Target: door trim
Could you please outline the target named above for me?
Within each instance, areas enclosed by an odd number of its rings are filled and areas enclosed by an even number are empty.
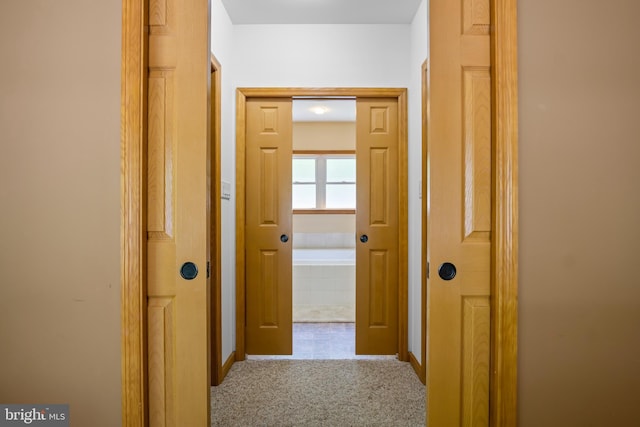
[[[422,168],[421,174],[422,186],[422,193],[421,204],[423,215],[422,214],[421,247],[421,315],[421,362],[419,372],[419,376],[423,384],[426,385],[427,357],[426,345],[427,339],[427,276],[428,272],[427,257],[427,245],[428,231],[426,218],[427,206],[427,199],[425,189],[429,188],[429,182],[427,172],[426,158],[428,138],[429,99],[429,59],[426,59],[421,66],[421,118]]]
[[[399,224],[398,228],[399,240],[398,290],[399,294],[398,311],[399,318],[398,331],[398,360],[408,361],[408,172],[407,95],[406,89],[392,88],[238,88],[236,98],[236,361],[245,360],[246,281],[245,272],[246,263],[245,252],[245,220],[246,170],[245,166],[246,156],[246,141],[245,137],[246,117],[246,98],[268,98],[310,96],[327,97],[338,97],[342,96],[355,97],[395,98],[398,102],[398,113],[399,145],[398,158]]]
[[[211,380],[211,385],[220,385],[229,370],[225,368],[222,356],[222,322],[221,309],[222,293],[221,269],[222,265],[221,258],[221,122],[221,93],[222,89],[221,78],[222,66],[215,56],[211,53],[211,90],[213,94],[211,101],[211,136],[212,140],[211,145],[212,153],[210,176],[211,181],[209,189],[211,206],[212,232],[210,261],[213,271],[211,278]]]
[[[494,171],[493,181],[493,223],[495,238],[492,253],[491,290],[492,294],[491,343],[490,426],[511,426],[517,424],[517,330],[518,308],[517,304],[518,274],[518,163],[517,28],[517,0],[491,0],[491,52],[493,116],[492,123]],[[146,77],[148,55],[146,29],[148,5],[146,0],[122,0],[121,121],[121,306],[122,416],[123,426],[146,426],[148,410],[146,364],[146,269],[145,220],[146,216],[144,178],[146,152],[144,147],[146,140]]]
[[[122,426],[144,426],[148,424],[147,332],[146,289],[146,192],[144,175],[146,171],[147,88],[148,38],[145,25],[148,12],[146,0],[122,0],[122,51],[121,74],[121,306]]]
[[[490,407],[489,419],[492,426],[517,426],[517,340],[518,318],[518,118],[517,41],[517,0],[490,0],[491,18],[492,144],[492,227],[494,231],[491,248],[491,318]]]

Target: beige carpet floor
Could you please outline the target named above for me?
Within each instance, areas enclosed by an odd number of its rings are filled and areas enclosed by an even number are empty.
[[[425,389],[409,364],[392,360],[248,360],[235,363],[221,385],[212,388],[211,394],[212,416],[212,426],[234,427],[275,426],[279,427],[292,426],[310,427],[317,426],[345,427],[352,426],[408,427],[425,425]]]

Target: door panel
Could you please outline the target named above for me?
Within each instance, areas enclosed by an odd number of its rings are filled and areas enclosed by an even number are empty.
[[[150,4],[149,30],[147,209],[147,288],[149,420],[149,425],[207,425],[210,421],[210,373],[209,369],[210,331],[209,314],[210,288],[206,271],[210,235],[206,232],[210,210],[207,204],[210,154],[209,101],[210,62],[209,45],[209,21],[200,17],[209,15],[208,3],[196,1],[152,0]],[[181,265],[189,261],[196,265],[200,273],[192,280],[184,280],[180,274]]]
[[[356,145],[357,187],[356,227],[357,231],[356,254],[356,354],[374,354],[391,355],[398,353],[398,202],[398,147],[399,143],[398,122],[398,99],[375,99],[357,98]],[[369,238],[365,242],[361,241],[360,237],[365,235]]]
[[[246,104],[246,313],[246,354],[292,354],[292,240],[291,211],[292,103],[290,98],[280,99],[247,99]]]
[[[211,125],[210,176],[208,184],[210,215],[208,222],[209,227],[210,245],[209,258],[211,262],[210,270],[211,308],[211,371],[212,385],[219,385],[224,378],[222,355],[222,311],[221,300],[222,296],[221,281],[221,174],[220,166],[221,112],[221,66],[212,53],[211,58],[211,92],[210,96],[211,104]]]
[[[491,211],[491,87],[489,45],[489,0],[430,0],[430,57],[428,105],[429,105],[427,159],[427,215],[428,229],[427,250],[430,272],[427,282],[427,413],[428,425],[436,426],[445,425],[488,426],[489,402],[490,286]],[[453,280],[444,280],[439,275],[439,267],[445,262],[452,262],[458,269]]]

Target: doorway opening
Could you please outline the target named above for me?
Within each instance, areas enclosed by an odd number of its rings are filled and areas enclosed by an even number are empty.
[[[292,265],[293,319],[293,358],[318,359],[355,358],[355,312],[356,290],[355,224],[356,192],[356,99],[294,98],[292,104],[293,147],[292,166],[292,208],[293,222]]]
[[[236,360],[244,360],[247,354],[287,355],[294,351],[286,349],[289,344],[284,343],[281,350],[261,352],[249,349],[246,340],[261,335],[261,330],[273,334],[279,327],[270,319],[275,319],[275,312],[264,303],[265,299],[254,294],[276,282],[271,280],[258,287],[259,291],[250,289],[250,284],[267,276],[260,274],[250,281],[247,276],[255,273],[256,268],[268,265],[257,257],[253,262],[249,258],[254,253],[262,257],[286,250],[301,250],[296,255],[296,262],[305,257],[305,250],[332,249],[333,258],[337,249],[341,249],[341,256],[347,255],[347,260],[331,261],[345,271],[356,269],[355,262],[348,260],[348,252],[353,252],[356,244],[365,249],[362,253],[372,265],[364,274],[366,283],[377,272],[383,272],[383,265],[389,265],[392,269],[376,277],[393,277],[392,286],[386,287],[384,280],[375,282],[375,291],[358,293],[366,300],[367,309],[359,312],[374,317],[355,322],[355,326],[364,325],[360,333],[356,331],[356,337],[367,337],[372,329],[374,334],[387,330],[397,331],[392,335],[393,351],[382,350],[377,339],[358,339],[356,345],[357,353],[365,355],[397,355],[398,360],[407,361],[407,237],[407,181],[405,176],[407,157],[406,122],[406,89],[323,88],[319,89],[279,88],[242,88],[238,90],[237,168],[237,228],[237,259]],[[246,226],[262,219],[257,211],[268,205],[256,199],[263,196],[250,189],[264,186],[263,182],[250,183],[255,175],[273,177],[277,176],[267,170],[258,170],[261,163],[254,163],[258,158],[275,158],[278,144],[273,140],[264,143],[262,138],[271,138],[287,125],[273,121],[280,113],[275,114],[276,108],[284,108],[282,115],[294,115],[279,100],[308,106],[309,102],[326,101],[338,101],[334,98],[340,98],[341,103],[348,102],[361,106],[358,115],[374,121],[362,126],[360,140],[367,141],[366,135],[375,134],[374,139],[384,135],[394,135],[390,151],[381,146],[364,148],[362,160],[358,155],[358,162],[365,159],[362,167],[358,167],[358,182],[375,181],[372,185],[383,185],[384,191],[358,191],[358,197],[365,196],[364,204],[372,203],[377,207],[373,210],[360,208],[359,212],[372,211],[376,215],[377,229],[363,232],[359,228],[366,229],[368,218],[354,228],[355,209],[346,200],[355,193],[356,181],[353,175],[353,164],[356,154],[355,139],[356,131],[352,124],[344,123],[343,127],[352,127],[353,138],[350,146],[333,146],[339,138],[323,137],[311,124],[305,123],[300,128],[307,126],[308,142],[320,138],[316,145],[299,146],[293,141],[285,161],[291,173],[278,166],[278,175],[292,173],[296,155],[299,162],[309,166],[306,170],[302,167],[299,179],[288,178],[287,184],[289,195],[283,196],[290,201],[297,200],[302,204],[297,209],[289,208],[282,215],[293,217],[291,229],[287,229],[289,221],[272,222]],[[374,249],[373,241],[380,238],[375,234],[384,226],[387,219],[398,226],[392,234],[393,249],[376,251],[372,256],[368,248]],[[255,239],[248,238],[252,228],[274,229],[275,242],[256,252],[250,246]],[[339,323],[355,318],[351,302],[356,297],[355,292],[334,289],[332,297],[337,298],[342,293],[342,317]],[[297,320],[314,320],[308,317],[310,307],[292,307],[304,305],[304,293],[295,301],[283,303],[292,309],[303,308],[296,314],[301,316]],[[342,225],[332,229],[330,224],[321,225],[315,221],[323,215],[334,223],[342,221]],[[326,310],[330,305],[315,297],[316,309],[320,306]],[[283,329],[283,334],[291,339],[293,332],[292,322],[289,330]],[[373,164],[382,167],[375,173],[368,172]],[[378,321],[389,322],[388,326],[372,327]],[[363,347],[362,342],[373,343],[379,347]],[[273,317],[256,320],[256,316],[265,314]],[[271,258],[290,256],[285,251]],[[393,314],[383,318],[389,312],[386,307],[393,307]],[[293,239],[289,242],[290,248],[286,249],[289,233]],[[325,278],[320,285],[334,282]],[[285,301],[290,297],[284,294],[277,295],[285,295],[278,300]],[[296,269],[289,260],[287,269]],[[392,127],[387,130],[382,130],[388,122]],[[381,206],[388,201],[393,208]],[[317,170],[321,170],[320,179],[316,177]],[[374,299],[386,305],[373,304]],[[253,306],[251,301],[258,301],[259,306]],[[292,134],[305,131],[290,130]],[[246,175],[247,168],[251,168],[251,174]],[[391,194],[391,198],[377,196]],[[259,144],[254,146],[251,137]],[[376,178],[388,176],[389,180]],[[263,341],[273,344],[273,339]],[[250,114],[257,114],[252,121]],[[272,198],[268,198],[270,210]],[[276,295],[275,289],[268,295]],[[311,179],[309,169],[314,172]],[[325,317],[319,320],[333,320]],[[298,197],[292,194],[297,191]],[[313,268],[318,266],[304,266]],[[277,219],[278,215],[271,217]]]

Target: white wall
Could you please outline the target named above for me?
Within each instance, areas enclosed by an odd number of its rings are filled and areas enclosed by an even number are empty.
[[[409,25],[236,25],[234,29],[234,56],[235,82],[237,86],[324,87],[350,86],[355,87],[407,87],[409,74]]]
[[[212,42],[211,47],[212,51],[221,65],[222,90],[221,97],[221,176],[223,181],[230,182],[235,190],[235,89],[232,82],[233,73],[232,52],[232,45],[233,27],[225,8],[220,0],[213,0],[211,5],[212,11],[211,24]],[[235,235],[235,199],[233,190],[231,200],[223,200],[221,209],[222,223],[222,353],[223,363],[235,349]]]
[[[428,54],[428,13],[427,0],[423,0],[414,18],[411,28],[410,77],[410,83],[408,92],[409,136],[409,268],[409,323],[408,327],[409,337],[409,349],[418,361],[422,364],[421,334],[422,330],[421,319],[422,278],[421,265],[422,253],[421,249],[422,216],[420,192],[420,186],[422,166],[422,93],[422,65]]]

